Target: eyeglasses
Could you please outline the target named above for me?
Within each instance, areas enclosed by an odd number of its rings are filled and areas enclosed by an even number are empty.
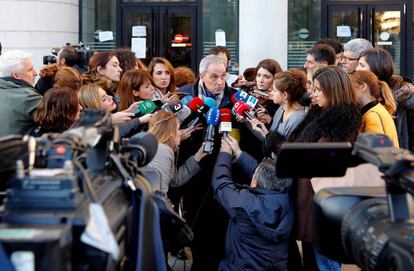
[[[339,59],[343,62],[357,61],[360,59],[358,58],[352,58],[343,56]]]

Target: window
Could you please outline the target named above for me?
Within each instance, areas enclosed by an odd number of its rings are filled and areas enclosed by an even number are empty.
[[[239,58],[238,47],[239,35],[238,31],[239,25],[238,20],[239,0],[229,0],[225,1],[221,0],[203,0],[203,13],[202,17],[203,33],[203,55],[206,56],[210,48],[215,46],[215,34],[217,30],[222,30],[225,32],[226,42],[226,46],[229,50],[231,55],[231,65],[228,71],[234,74],[238,74],[238,66]]]
[[[80,41],[85,43],[86,46],[97,51],[114,50],[116,46],[116,0],[81,0],[81,36]],[[99,42],[98,36],[100,31],[112,31],[114,40],[110,41]]]
[[[321,0],[310,0],[306,1],[300,0],[289,0],[288,3],[288,68],[298,67],[302,67],[306,61],[306,51],[314,45],[321,37],[320,27],[321,25]]]

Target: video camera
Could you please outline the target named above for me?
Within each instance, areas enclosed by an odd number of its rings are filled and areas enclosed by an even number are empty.
[[[391,140],[384,135],[376,135],[368,133],[359,136],[353,147],[348,143],[288,143],[282,145],[276,166],[277,176],[282,177],[312,177],[343,176],[347,168],[366,161],[378,167],[385,182],[385,187],[343,187],[327,188],[323,189],[314,196],[313,216],[314,230],[313,234],[314,244],[319,252],[332,259],[345,263],[355,263],[364,270],[414,270],[414,222],[410,215],[411,198],[414,194],[414,155],[406,150],[394,148]],[[296,167],[301,165],[301,171]]]
[[[64,45],[67,47],[71,47],[75,49],[77,53],[77,60],[75,64],[79,66],[79,68],[80,68],[86,71],[88,67],[88,63],[91,56],[93,55],[94,51],[85,46],[85,44],[81,42],[77,45],[72,45],[69,42]],[[59,51],[62,48],[52,48],[51,50],[51,54],[49,55],[43,56],[43,63],[44,65],[53,64],[57,62],[57,55]]]
[[[81,117],[77,127],[60,134],[45,134],[42,138],[24,137],[12,137],[4,138],[0,147],[0,154],[8,154],[13,161],[15,174],[10,174],[12,161],[3,160],[0,169],[1,177],[13,175],[6,191],[4,203],[0,209],[0,266],[6,270],[5,257],[16,267],[26,266],[27,270],[164,270],[166,265],[163,246],[164,239],[173,244],[182,245],[192,240],[192,232],[181,217],[176,214],[166,200],[153,191],[153,184],[159,182],[153,172],[142,172],[141,167],[149,163],[156,153],[158,144],[154,136],[147,133],[139,133],[128,139],[120,140],[117,128],[112,126],[110,114],[100,110],[86,110],[81,113]]]

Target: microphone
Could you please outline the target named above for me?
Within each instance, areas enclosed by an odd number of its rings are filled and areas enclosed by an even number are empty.
[[[214,140],[214,135],[215,125],[216,127],[220,120],[220,113],[219,109],[215,108],[211,108],[207,113],[206,120],[207,118],[207,124],[208,126],[206,136],[204,142],[205,142],[204,151],[205,152],[209,153],[213,150]]]
[[[184,96],[181,100],[181,102],[183,105],[187,105],[188,106],[191,101],[192,101],[193,97],[189,95],[186,95],[188,96]]]
[[[126,151],[130,153],[132,160],[136,162],[139,167],[145,166],[147,164],[153,159],[157,151],[158,147],[158,142],[155,136],[149,133],[140,132],[135,135],[131,137],[126,146],[122,147],[122,151]]]
[[[213,98],[208,97],[204,99],[204,104],[208,106],[210,108],[215,108],[217,107],[216,102]]]
[[[208,111],[209,111],[210,107],[204,104],[203,100],[202,99],[198,97],[194,97],[191,101],[188,106],[192,111],[200,115],[204,115],[205,116]]]
[[[245,103],[241,101],[237,101],[234,105],[234,110],[238,115],[246,117],[250,120],[254,119],[255,117],[248,111],[250,111],[250,107]]]
[[[137,106],[137,111],[136,109],[134,117],[140,117],[145,115],[149,113],[151,113],[155,110],[156,106],[154,102],[150,100],[145,100],[147,101],[144,101]]]
[[[270,97],[270,94],[265,90],[260,89],[257,89],[253,90],[253,93],[257,94],[267,99],[271,98]]]
[[[175,113],[177,117],[180,121],[182,123],[188,118],[190,117],[192,112],[191,111],[189,107],[185,105],[183,105],[181,110],[180,110]]]
[[[219,133],[223,134],[224,137],[228,136],[229,132],[233,131],[232,130],[231,115],[231,110],[227,108],[222,108],[221,110],[220,108],[221,120],[219,127]]]
[[[191,115],[191,111],[187,106],[180,103],[169,102],[165,104],[160,108],[163,110],[174,113],[177,117],[179,119],[180,123],[182,123]]]
[[[254,109],[258,104],[258,100],[257,98],[253,96],[248,94],[247,92],[240,90],[236,92],[235,99],[237,101],[241,101],[245,103],[252,109]]]

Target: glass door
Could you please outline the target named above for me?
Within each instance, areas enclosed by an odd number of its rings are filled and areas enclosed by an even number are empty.
[[[403,63],[401,63],[401,59],[404,59],[402,48],[402,39],[405,38],[405,29],[403,29],[404,23],[402,21],[404,17],[402,7],[397,5],[391,6],[380,6],[373,6],[369,8],[371,14],[372,22],[372,29],[371,40],[375,47],[383,48],[389,51],[394,59],[395,65],[395,73],[401,74],[401,67]]]
[[[326,33],[328,37],[337,39],[343,43],[355,38],[364,38],[371,41],[375,47],[383,48],[389,51],[394,59],[395,67],[395,73],[405,75],[409,72],[407,68],[411,62],[406,56],[406,46],[402,46],[406,43],[406,33],[405,24],[406,16],[404,12],[405,4],[399,3],[394,4],[382,3],[374,4],[368,1],[362,1],[358,3],[341,1],[341,3],[335,2],[328,2],[326,10],[327,14],[327,24]]]
[[[196,29],[196,12],[195,7],[188,7],[184,8],[180,7],[170,7],[168,8],[163,8],[161,11],[165,20],[165,31],[163,33],[162,44],[166,48],[162,50],[161,54],[171,62],[174,67],[183,66],[194,67],[195,70],[196,63],[192,63],[196,60],[196,47],[192,48],[196,41],[195,37]]]
[[[121,7],[120,46],[131,48],[136,52],[147,66],[153,57],[160,56],[167,58],[174,67],[181,66],[187,66],[196,71],[197,44],[196,29],[197,29],[196,6],[154,5],[125,5]]]
[[[345,43],[352,39],[357,38],[363,36],[363,33],[366,32],[366,27],[363,25],[364,7],[359,5],[345,6],[333,5],[328,7],[328,15],[329,13],[328,22],[328,37],[338,39],[341,43]]]

